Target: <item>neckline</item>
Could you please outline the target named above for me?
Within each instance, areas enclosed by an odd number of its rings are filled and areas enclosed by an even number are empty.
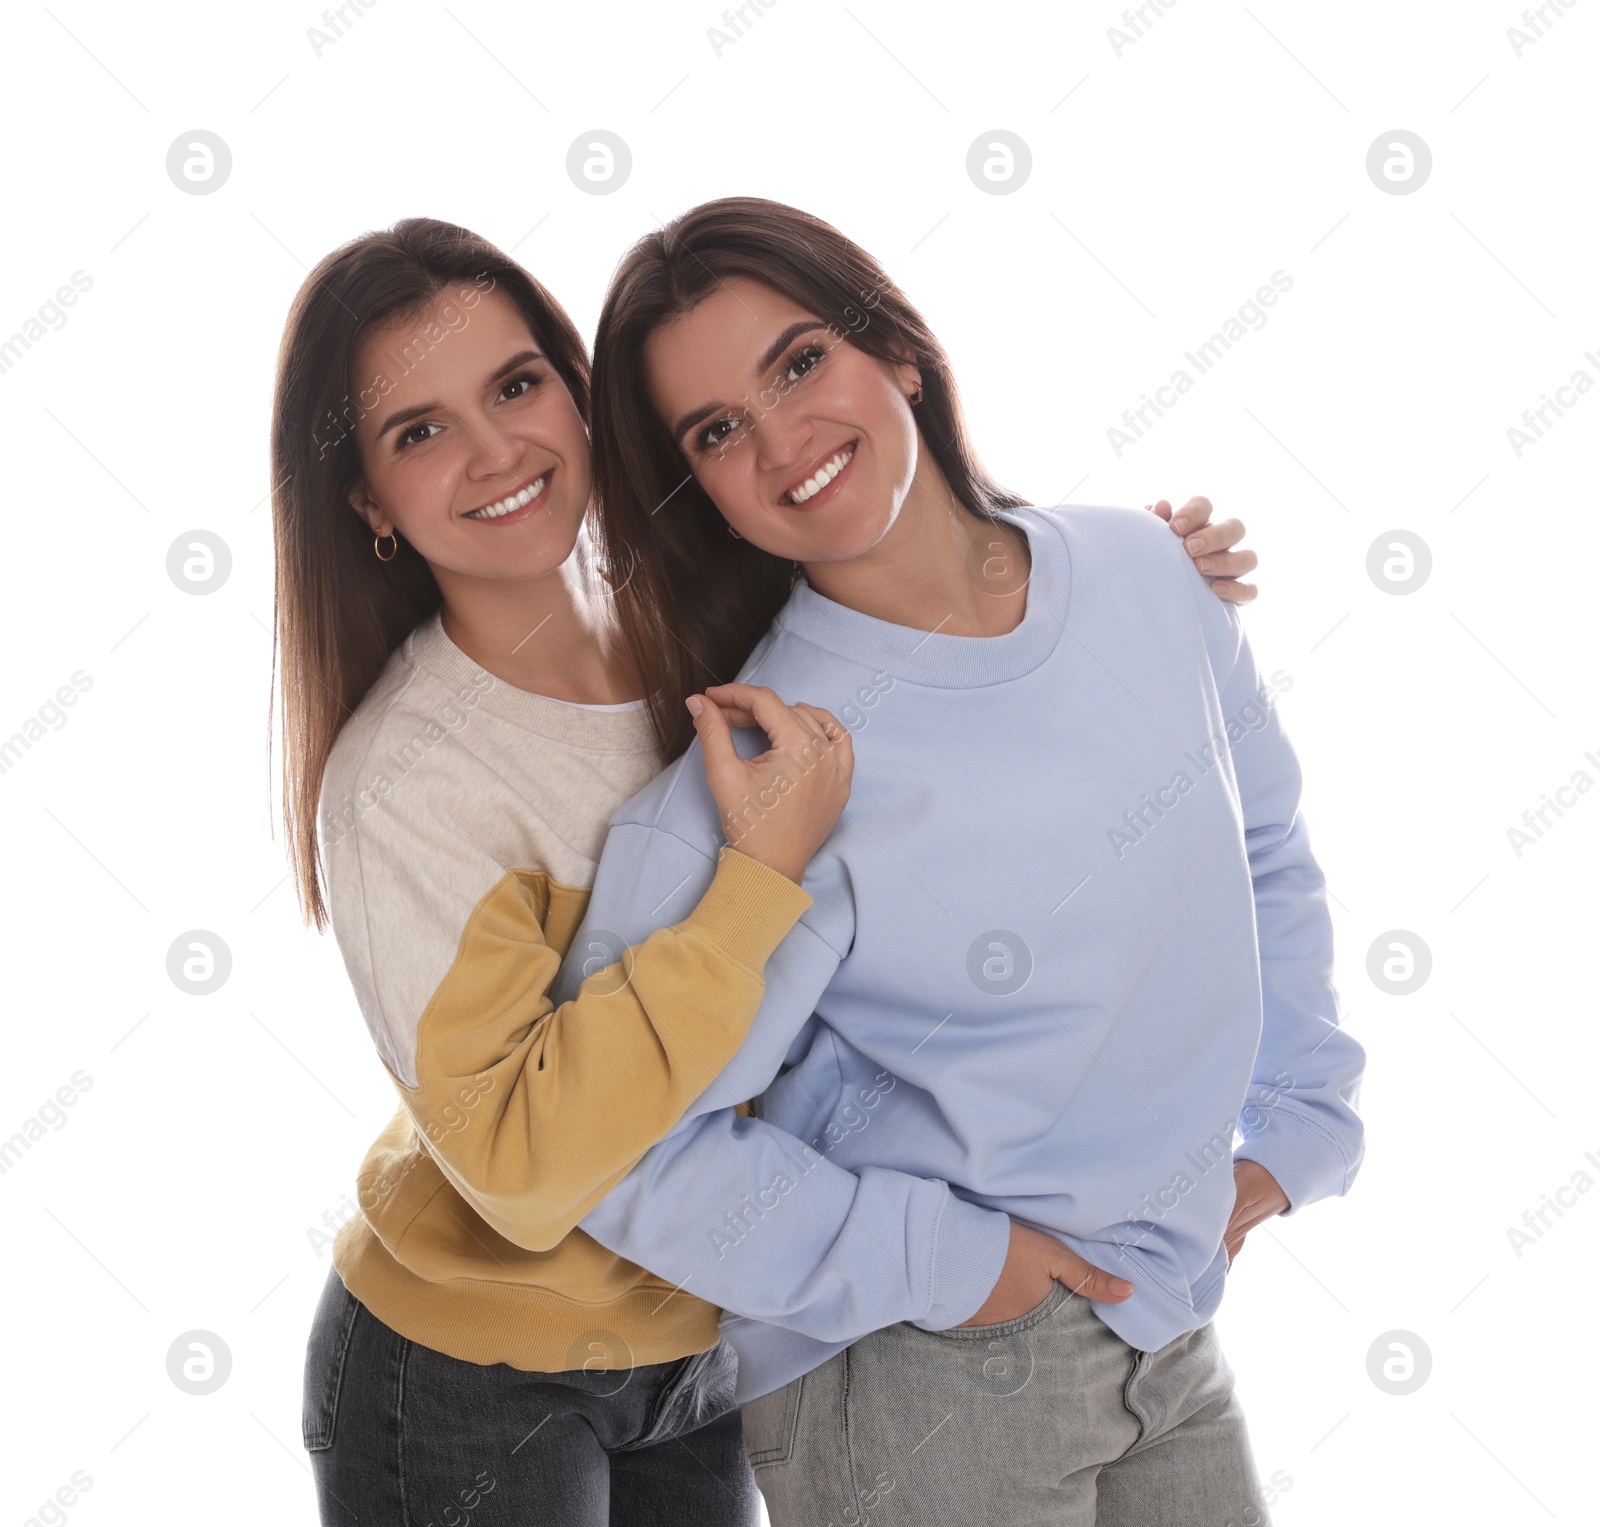
[[[477,691],[478,705],[493,715],[548,740],[594,752],[615,753],[657,752],[658,745],[647,706],[642,701],[622,710],[592,708],[524,690],[492,675],[452,641],[442,627],[442,612],[436,612],[412,631],[401,648],[406,660],[430,672],[454,691]]]
[[[645,698],[623,702],[603,703],[557,701],[557,703],[568,705],[574,708],[595,713],[620,713],[640,710],[648,704]]]
[[[799,582],[773,624],[837,655],[874,666],[904,680],[940,688],[974,688],[1008,681],[1032,671],[1049,657],[1062,637],[1071,570],[1064,539],[1050,518],[1038,509],[999,510],[997,517],[1020,528],[1028,538],[1031,564],[1023,618],[1011,632],[986,638],[927,632],[885,621],[844,606],[817,592],[807,581]]]

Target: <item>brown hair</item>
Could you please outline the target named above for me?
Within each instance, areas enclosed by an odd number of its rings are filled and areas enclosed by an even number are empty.
[[[734,197],[704,203],[637,241],[618,267],[603,307],[595,342],[593,430],[600,541],[612,567],[632,564],[631,601],[618,606],[619,620],[647,685],[654,728],[668,758],[681,754],[694,734],[683,700],[711,683],[731,680],[791,593],[794,565],[730,534],[709,495],[689,475],[684,455],[649,400],[643,350],[653,332],[693,308],[728,277],[745,276],[771,287],[841,331],[846,342],[887,363],[913,359],[923,377],[918,432],[962,506],[980,517],[1026,502],[993,482],[979,462],[968,435],[948,357],[918,311],[868,253],[821,219],[769,199]]]
[[[589,402],[589,366],[582,338],[563,309],[536,280],[488,241],[464,228],[434,219],[410,217],[385,230],[366,234],[330,253],[306,279],[289,312],[278,358],[271,436],[276,575],[274,654],[280,661],[284,824],[303,918],[320,929],[327,921],[315,822],[323,771],[341,727],[405,636],[442,605],[442,594],[424,558],[406,543],[385,563],[376,558],[369,529],[350,506],[349,495],[362,473],[355,423],[390,388],[364,385],[353,373],[358,350],[374,328],[423,312],[446,287],[468,283],[502,292],[521,313],[585,419]]]

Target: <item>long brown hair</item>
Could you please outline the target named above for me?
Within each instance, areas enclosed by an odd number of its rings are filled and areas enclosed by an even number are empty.
[[[278,358],[271,437],[276,574],[275,654],[280,660],[284,824],[303,918],[320,929],[328,922],[315,825],[323,770],[341,727],[406,635],[442,605],[442,593],[424,558],[404,542],[386,563],[375,556],[370,531],[350,506],[349,495],[362,473],[355,424],[388,388],[354,376],[355,357],[369,332],[390,322],[423,313],[446,287],[474,284],[480,293],[497,289],[519,310],[585,419],[589,404],[589,364],[581,336],[550,293],[500,250],[466,228],[433,219],[411,218],[358,238],[329,254],[307,278],[290,309]]]
[[[603,308],[595,341],[593,430],[600,541],[611,566],[632,565],[631,601],[618,604],[619,621],[646,682],[655,730],[668,758],[683,752],[694,732],[682,700],[708,684],[732,679],[788,597],[796,574],[793,564],[732,536],[711,499],[689,473],[684,455],[649,400],[643,350],[653,332],[690,310],[728,277],[745,276],[773,288],[838,330],[846,342],[887,363],[914,360],[922,376],[922,399],[916,410],[920,435],[962,506],[980,517],[1026,502],[993,482],[978,460],[965,425],[948,356],[917,310],[868,253],[821,219],[769,199],[734,197],[704,203],[637,241],[618,266]]]

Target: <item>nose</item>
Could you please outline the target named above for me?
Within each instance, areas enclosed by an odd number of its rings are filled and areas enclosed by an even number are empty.
[[[467,476],[473,480],[491,480],[498,476],[514,473],[526,451],[525,443],[501,424],[493,415],[481,414],[461,422],[471,442],[467,462]]]
[[[788,405],[787,400],[780,400],[773,408],[753,413],[753,427],[759,469],[763,471],[783,471],[805,463],[806,453],[814,440],[814,429],[802,410]]]

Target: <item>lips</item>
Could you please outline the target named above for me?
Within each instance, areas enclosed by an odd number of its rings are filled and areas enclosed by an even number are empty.
[[[462,517],[484,522],[490,522],[503,519],[524,510],[539,506],[547,488],[553,469],[547,469],[540,476],[524,484],[503,498],[465,513]]]
[[[858,441],[851,442],[815,462],[804,476],[787,488],[780,496],[780,502],[797,507],[806,505],[828,489],[849,466],[859,445]]]

